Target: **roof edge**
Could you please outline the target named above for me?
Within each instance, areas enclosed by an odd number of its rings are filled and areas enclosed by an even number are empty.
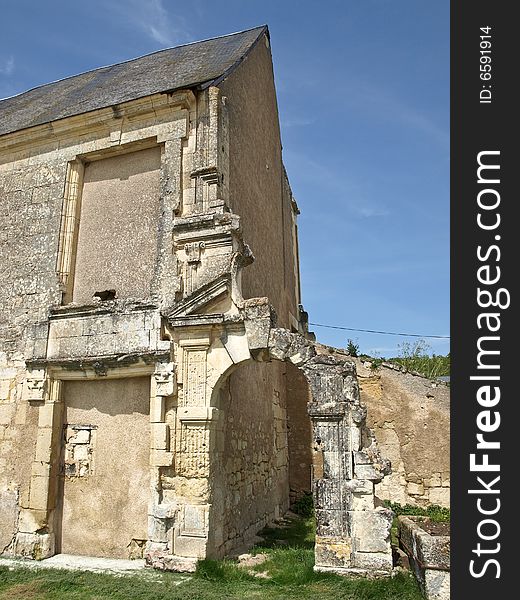
[[[36,90],[89,73],[133,62],[142,58],[174,49],[188,46],[242,34],[259,29],[261,30],[256,39],[241,58],[237,60],[235,64],[226,71],[231,72],[241,61],[257,43],[263,33],[267,34],[268,38],[270,38],[267,24],[258,26],[231,33],[186,43],[158,50],[125,60],[97,67],[58,79],[38,85],[15,94],[0,99],[0,104],[5,100],[9,100],[30,92]],[[207,81],[206,87],[213,84]],[[219,80],[221,76],[216,79],[211,81]],[[205,89],[204,86],[198,89]]]
[[[225,72],[215,79],[195,86],[195,88],[202,91],[211,86],[218,86],[223,81],[232,73],[237,69],[259,42],[263,34],[265,34],[270,42],[270,34],[267,24],[262,26],[256,27],[248,30],[244,30],[244,32],[248,31],[252,31],[261,27],[261,30],[255,40],[243,54]]]

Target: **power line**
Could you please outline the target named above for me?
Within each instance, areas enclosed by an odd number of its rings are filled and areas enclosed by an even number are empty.
[[[340,326],[325,325],[321,324],[313,323],[309,323],[311,326],[327,328],[344,330],[358,332],[399,336],[406,337],[432,338],[443,339],[450,339],[450,336],[434,335],[428,335],[405,333],[389,332],[373,330],[352,328]]]

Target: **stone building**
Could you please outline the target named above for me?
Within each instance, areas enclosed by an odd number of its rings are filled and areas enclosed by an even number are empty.
[[[300,304],[296,214],[298,210],[284,170],[268,31],[260,28],[162,51],[45,85],[0,102],[0,272],[0,554],[41,559],[57,553],[114,557],[145,557],[150,566],[190,571],[198,558],[227,556],[248,546],[259,529],[284,513],[293,497],[312,486],[317,515],[316,568],[347,573],[387,574],[391,568],[389,537],[391,512],[375,504],[374,487],[388,470],[365,423],[354,362],[312,340]]]

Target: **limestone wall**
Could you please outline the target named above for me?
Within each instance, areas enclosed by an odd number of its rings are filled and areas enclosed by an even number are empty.
[[[450,502],[450,391],[446,384],[433,382],[428,379],[383,366],[375,372],[358,360],[357,365],[361,397],[368,409],[367,424],[373,429],[382,455],[392,462],[392,473],[375,487],[378,497],[402,504],[416,504],[420,505],[435,504],[448,507]]]
[[[297,297],[299,282],[295,282],[295,264],[297,259],[293,242],[294,231],[290,189],[287,183],[282,161],[282,151],[272,64],[267,38],[261,39],[236,70],[219,86],[226,102],[229,125],[229,193],[231,210],[240,215],[244,239],[251,248],[256,261],[244,271],[242,277],[243,294],[245,298],[267,296],[277,312],[279,326],[292,327],[298,316],[297,305],[299,301]]]
[[[152,148],[91,162],[84,167],[83,190],[81,198],[81,212],[75,269],[73,301],[80,303],[91,303],[94,292],[115,289],[118,298],[132,297],[139,299],[150,298],[157,251],[157,237],[159,221],[159,202],[160,198],[159,175],[161,154],[159,145]]]
[[[60,299],[55,269],[65,169],[53,147],[42,148],[43,158],[30,166],[28,158],[4,164],[0,161],[0,269],[2,280],[0,292],[0,553],[4,550],[8,553],[12,551],[11,542],[16,531],[20,506],[27,505],[32,464],[37,435],[38,408],[29,405],[21,399],[25,374],[25,347],[29,337],[25,333],[29,324],[44,319],[49,305]]]
[[[63,392],[65,437],[65,444],[62,460],[65,469],[61,480],[63,502],[60,551],[67,554],[129,558],[141,557],[147,537],[148,506],[150,494],[150,425],[149,420],[150,377],[92,381],[65,381]]]
[[[304,375],[296,368],[286,364],[287,408],[288,446],[289,456],[289,480],[290,498],[291,504],[304,494],[311,491],[312,448],[313,443],[311,422],[307,410],[307,403],[311,400],[308,383]]]
[[[278,518],[287,510],[289,501],[288,470],[287,424],[284,364],[276,363],[249,363],[242,366],[230,376],[224,395],[223,407],[225,418],[223,465],[225,480],[224,516],[224,553],[228,554],[249,547],[256,532],[273,519]]]
[[[85,315],[73,315],[64,328],[56,323],[48,341],[50,308],[61,305],[65,282],[60,277],[60,258],[67,250],[60,238],[70,214],[63,214],[67,199],[82,182],[70,179],[71,165],[147,149],[153,146],[157,158],[160,150],[162,170],[169,172],[168,186],[180,180],[180,143],[187,134],[189,114],[185,107],[192,96],[184,93],[182,102],[163,96],[129,102],[116,119],[111,109],[70,118],[60,122],[2,136],[0,142],[0,269],[3,278],[0,288],[0,552],[13,553],[13,537],[18,527],[48,527],[44,520],[37,524],[21,523],[21,512],[37,502],[36,496],[41,490],[33,488],[34,500],[30,500],[30,479],[43,474],[34,472],[37,456],[50,448],[46,423],[41,423],[42,435],[38,435],[38,417],[42,418],[41,402],[28,402],[24,395],[27,361],[51,357],[113,354],[130,348],[145,351],[157,346],[159,328],[155,329],[155,340],[151,343],[149,333],[156,325],[145,325],[141,314],[140,332],[135,328],[139,315],[133,315],[127,324],[97,315],[90,322],[92,328],[87,332]],[[148,261],[147,287],[156,272],[155,266]],[[154,233],[152,240],[152,262],[156,264],[157,238]],[[93,249],[99,241],[94,233],[85,244]],[[164,286],[171,298],[170,286],[176,275],[175,270]],[[165,292],[154,282],[157,299]],[[135,195],[128,193],[124,198],[130,203],[135,202]],[[128,265],[116,265],[118,272],[129,271]],[[47,499],[41,497],[42,510]]]

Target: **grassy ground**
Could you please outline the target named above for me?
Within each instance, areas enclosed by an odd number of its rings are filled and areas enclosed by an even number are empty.
[[[319,598],[325,600],[422,600],[414,579],[410,576],[401,574],[393,578],[372,581],[362,579],[352,580],[329,574],[313,573],[313,549],[314,537],[313,520],[309,519],[292,519],[287,527],[264,530],[262,536],[266,541],[252,550],[252,554],[262,553],[267,555],[267,560],[262,564],[248,568],[239,568],[234,561],[201,561],[196,573],[192,577],[171,573],[148,573],[144,576],[117,576],[52,570],[0,569],[0,600],[7,600],[181,600],[254,599],[277,600],[302,600]]]
[[[385,501],[385,506],[391,508],[394,513],[394,517],[391,532],[391,540],[393,545],[398,545],[398,538],[397,534],[398,528],[397,518],[401,515],[416,516],[425,516],[430,518],[435,523],[450,523],[450,509],[435,505],[431,505],[425,508],[420,507],[407,504],[403,506],[397,503]]]

